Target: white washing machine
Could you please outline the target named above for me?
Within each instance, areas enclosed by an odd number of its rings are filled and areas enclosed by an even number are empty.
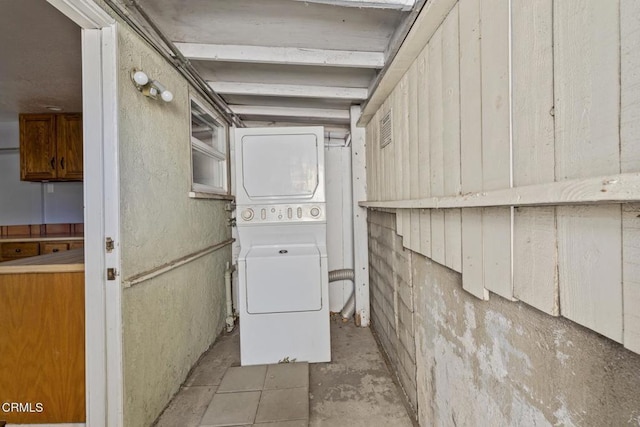
[[[324,132],[322,127],[248,128],[235,130],[237,228],[240,245],[238,261],[238,308],[240,319],[241,365],[276,363],[286,361],[329,362],[330,358],[329,310],[328,297],[328,270],[326,248],[326,223],[324,169]]]

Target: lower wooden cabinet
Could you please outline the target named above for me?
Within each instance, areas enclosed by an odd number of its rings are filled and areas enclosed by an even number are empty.
[[[19,424],[85,423],[85,365],[84,272],[61,272],[57,273],[22,273],[0,274],[0,402],[18,402],[29,410],[7,412],[0,412],[0,421]]]

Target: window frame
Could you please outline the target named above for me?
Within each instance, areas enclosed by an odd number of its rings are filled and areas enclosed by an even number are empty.
[[[195,96],[191,95],[189,98],[189,125],[190,169],[190,175],[191,191],[188,196],[195,198],[230,198],[230,184],[229,129],[228,124],[223,120]],[[224,152],[220,151],[217,147],[213,147],[193,136],[193,104],[197,105],[199,109],[209,116],[213,122],[217,125],[220,132],[219,136],[225,140],[217,146],[223,148]],[[218,187],[208,185],[200,183],[194,181],[194,156],[196,152],[215,160],[219,166],[213,168],[218,169],[219,176],[222,186]]]

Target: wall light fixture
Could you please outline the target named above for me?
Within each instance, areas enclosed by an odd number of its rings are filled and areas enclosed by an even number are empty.
[[[137,89],[144,95],[157,100],[158,94],[162,100],[166,102],[171,102],[173,99],[173,94],[163,85],[159,81],[151,79],[149,77],[143,70],[133,69],[131,75],[132,80]]]

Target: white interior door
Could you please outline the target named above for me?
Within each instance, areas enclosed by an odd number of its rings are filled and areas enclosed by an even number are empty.
[[[119,236],[119,182],[118,175],[116,26],[115,20],[91,0],[47,0],[82,28],[83,127],[84,155],[85,287],[85,318],[86,426],[119,426],[123,425],[122,408],[122,346],[120,306],[121,302],[121,289],[119,275],[112,281],[107,280],[106,268],[120,269]],[[105,247],[105,237],[111,237],[115,242],[114,250],[107,251]]]

